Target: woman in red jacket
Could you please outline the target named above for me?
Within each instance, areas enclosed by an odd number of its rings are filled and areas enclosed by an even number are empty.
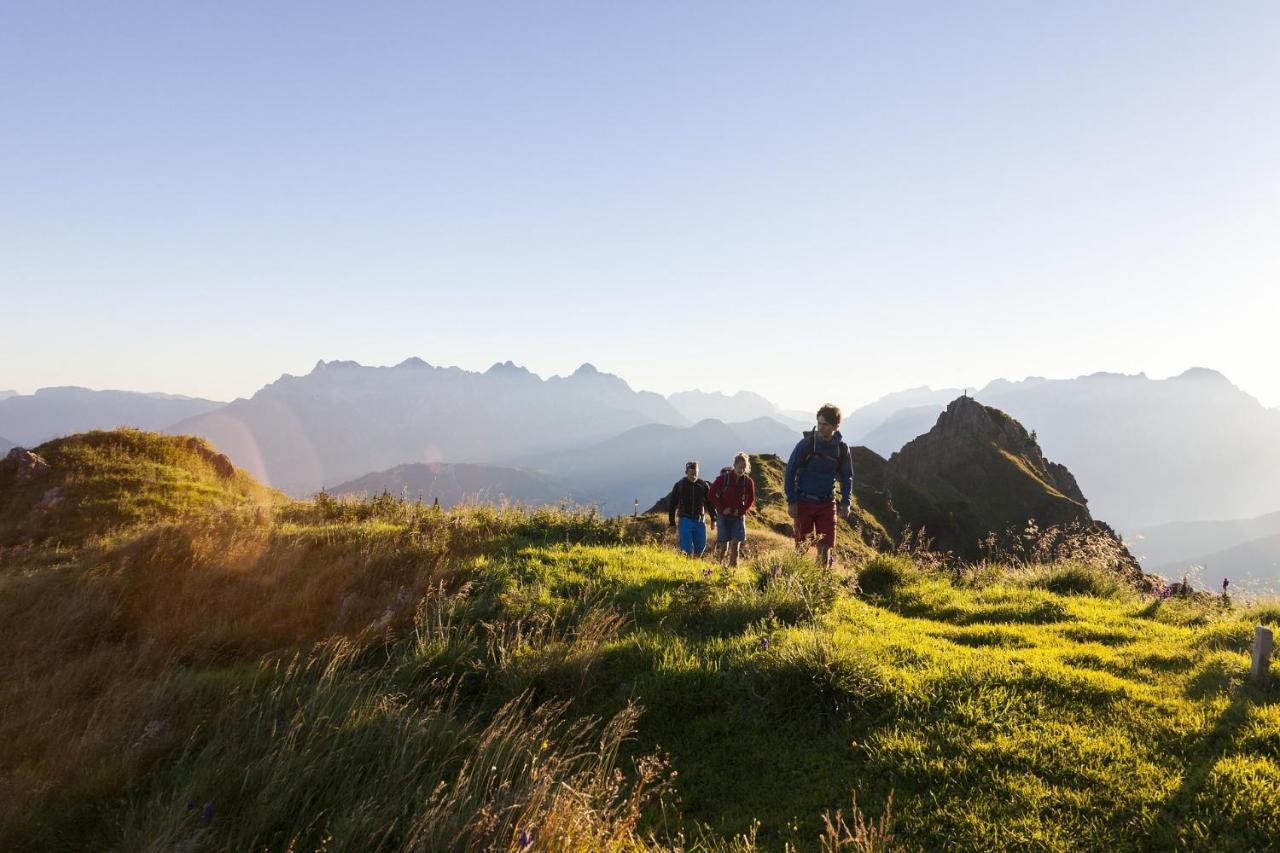
[[[709,499],[717,512],[717,537],[716,552],[718,557],[723,557],[727,546],[729,566],[737,566],[741,544],[746,540],[745,517],[755,502],[754,484],[749,475],[750,469],[749,457],[745,452],[735,455],[732,468],[722,472],[713,483],[709,493]]]

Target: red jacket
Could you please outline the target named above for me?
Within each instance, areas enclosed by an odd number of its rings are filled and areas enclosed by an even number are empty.
[[[719,475],[712,485],[709,495],[710,500],[719,513],[741,517],[746,515],[755,502],[754,484],[750,476],[739,477],[731,471]]]

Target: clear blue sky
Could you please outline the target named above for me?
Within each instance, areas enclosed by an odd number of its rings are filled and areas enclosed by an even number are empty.
[[[997,376],[1068,376],[1101,370],[1170,375],[1196,364],[1217,368],[1271,406],[1280,398],[1280,5],[1274,2],[924,3],[509,3],[421,4],[7,2],[0,28],[0,389],[65,384],[167,391],[230,399],[327,358],[391,365],[410,355],[476,369],[510,358],[546,376],[589,361],[649,390],[750,388],[796,408],[829,398],[851,406],[904,386],[975,385]]]

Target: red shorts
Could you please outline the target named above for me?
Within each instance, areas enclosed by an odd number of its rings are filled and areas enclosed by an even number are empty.
[[[828,548],[833,547],[835,542],[836,502],[807,502],[801,501],[796,504],[797,512],[794,527],[796,540],[799,545],[814,531],[818,534],[820,543]]]

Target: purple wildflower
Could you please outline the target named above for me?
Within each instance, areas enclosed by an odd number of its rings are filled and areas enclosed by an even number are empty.
[[[207,801],[204,805],[201,814],[201,819],[207,822],[212,820],[214,815],[214,805],[213,801]]]
[[[524,850],[532,846],[533,842],[532,834],[526,829],[521,832],[518,838],[517,844],[519,849]]]
[[[712,569],[708,567],[703,569],[702,572],[703,578],[710,579],[713,573]]]
[[[762,637],[760,641],[760,647],[762,651],[767,651],[769,648],[770,642],[768,637]]]

